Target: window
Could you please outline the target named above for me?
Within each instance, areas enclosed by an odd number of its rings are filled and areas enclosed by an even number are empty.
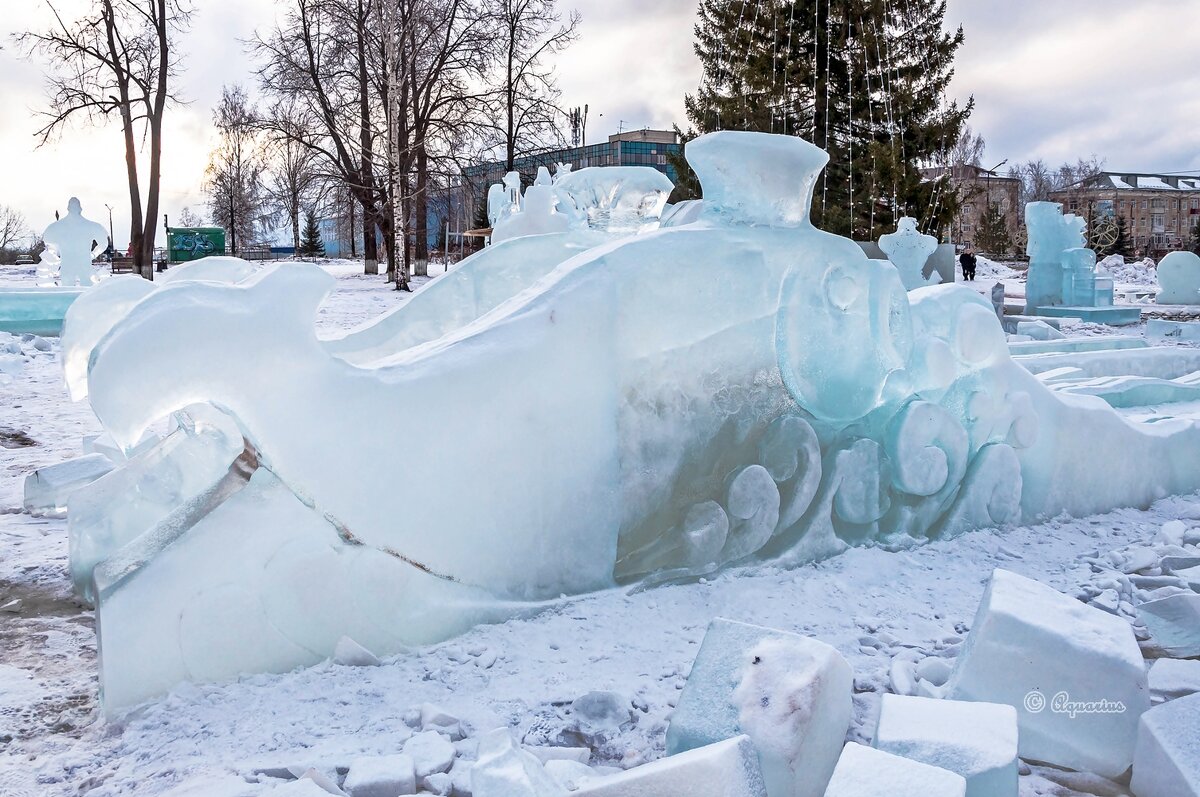
[[[1142,199],[1141,202],[1141,208],[1143,209],[1147,209],[1148,205],[1148,201],[1146,199]]]
[[[1192,198],[1190,206],[1192,210],[1200,210],[1200,198]]]
[[[1165,227],[1165,220],[1164,215],[1160,213],[1152,214],[1151,221],[1152,228],[1157,231],[1162,231]]]

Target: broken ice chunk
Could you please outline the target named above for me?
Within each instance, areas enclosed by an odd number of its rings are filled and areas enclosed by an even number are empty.
[[[1186,658],[1200,656],[1200,595],[1188,594],[1179,594],[1141,604],[1138,608],[1138,615],[1144,622],[1156,646],[1171,657]]]
[[[1150,706],[1142,655],[1127,621],[1080,602],[1040,583],[1008,571],[996,569],[982,599],[971,630],[947,687],[949,698],[1007,704],[1017,709],[1022,757],[1114,778],[1124,772],[1132,761],[1138,716]]]
[[[416,782],[413,757],[405,754],[389,755],[358,758],[352,761],[342,788],[352,797],[397,797],[416,793]]]
[[[100,478],[112,470],[113,464],[108,458],[100,454],[90,454],[41,468],[26,477],[24,485],[24,507],[27,512],[36,515],[61,515],[66,512],[68,497],[78,489]]]
[[[874,745],[877,749],[954,772],[966,778],[966,797],[1016,797],[1018,789],[1018,735],[1016,710],[1011,706],[988,703],[909,697],[884,694],[874,736]]]
[[[966,781],[962,776],[944,769],[915,761],[852,742],[845,745],[824,797],[966,797]]]
[[[674,755],[613,775],[585,782],[573,795],[580,797],[663,797],[667,795],[687,795],[691,797],[766,797],[767,793],[759,767],[755,746],[748,737],[744,735]]]
[[[1131,788],[1138,797],[1197,797],[1200,793],[1200,695],[1193,695],[1157,706],[1144,714],[1139,725]]]
[[[1171,659],[1159,659],[1152,664],[1148,677],[1152,701],[1161,702],[1186,696],[1200,691],[1200,661]]]

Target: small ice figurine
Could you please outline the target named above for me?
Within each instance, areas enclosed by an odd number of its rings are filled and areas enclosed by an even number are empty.
[[[879,240],[880,248],[899,271],[902,283],[907,290],[939,283],[941,279],[937,271],[933,271],[927,280],[923,275],[924,268],[930,256],[937,250],[938,242],[934,236],[922,234],[917,229],[917,220],[911,217],[902,217],[899,221],[897,231],[881,236]]]
[[[91,264],[94,256],[95,245],[108,242],[108,231],[102,224],[83,218],[79,199],[73,197],[69,200],[67,215],[48,226],[42,235],[46,248],[54,250],[60,262],[59,281],[62,286],[89,286],[96,282]]]

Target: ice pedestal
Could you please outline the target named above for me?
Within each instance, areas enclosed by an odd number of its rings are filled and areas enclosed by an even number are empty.
[[[1016,710],[1011,706],[987,703],[900,696],[885,694],[872,742],[877,749],[954,772],[966,778],[966,797],[1016,797],[1018,789],[1018,734]]]
[[[947,688],[949,698],[1005,704],[1017,708],[1021,757],[1116,778],[1132,763],[1138,717],[1150,706],[1142,655],[1127,621],[1087,605],[1040,583],[998,568],[993,574]]]
[[[586,782],[572,794],[581,797],[661,797],[674,794],[696,797],[768,797],[754,745],[746,735],[736,737],[677,754],[610,776]]]
[[[78,490],[102,477],[113,469],[113,463],[102,454],[90,454],[38,469],[26,477],[24,485],[24,509],[32,514],[60,515],[66,512],[69,498]]]
[[[667,734],[667,754],[675,754],[745,733],[755,742],[770,797],[820,797],[837,761],[851,717],[852,673],[844,658],[828,645],[806,637],[718,618],[710,624],[670,723]]]
[[[34,287],[0,286],[0,331],[16,334],[59,335],[63,328],[63,320],[71,306],[84,292],[82,288]]]
[[[952,772],[855,743],[847,743],[823,797],[963,797],[966,793],[966,782],[962,776]]]
[[[1197,797],[1200,793],[1200,694],[1168,702],[1150,710],[1143,715],[1139,724],[1131,787],[1136,797]]]

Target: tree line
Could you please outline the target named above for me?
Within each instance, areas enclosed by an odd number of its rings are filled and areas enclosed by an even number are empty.
[[[227,86],[212,118],[219,136],[204,178],[210,218],[227,230],[227,242],[235,249],[284,224],[298,250],[311,214],[337,215],[353,240],[360,234],[366,271],[376,273],[384,262],[389,280],[406,287],[408,276],[427,273],[430,201],[460,175],[463,164],[497,156],[510,170],[517,157],[561,143],[561,114],[551,60],[576,38],[579,16],[561,14],[554,0],[281,0],[277,24],[245,42],[256,64],[253,87]],[[96,124],[115,120],[122,128],[131,214],[131,252],[137,272],[150,277],[160,198],[164,114],[175,104],[180,64],[176,41],[190,25],[195,8],[186,0],[93,0],[82,14],[68,18],[51,2],[53,24],[18,37],[27,51],[45,60],[49,80],[47,122],[38,133],[44,143],[74,119]]]

